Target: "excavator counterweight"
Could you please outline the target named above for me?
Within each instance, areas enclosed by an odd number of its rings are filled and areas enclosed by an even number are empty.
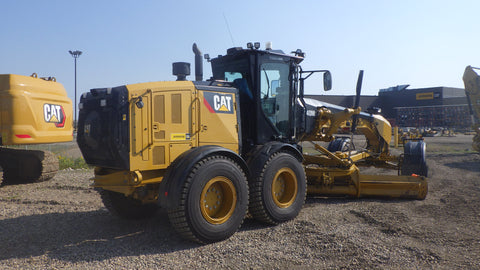
[[[38,150],[18,149],[26,145],[65,142],[72,141],[73,137],[72,112],[72,103],[63,87],[54,77],[40,78],[34,73],[30,76],[7,74],[0,75],[0,166],[3,171],[3,179],[10,183],[21,182],[31,182],[44,181],[53,177],[58,169],[58,159],[51,152]]]

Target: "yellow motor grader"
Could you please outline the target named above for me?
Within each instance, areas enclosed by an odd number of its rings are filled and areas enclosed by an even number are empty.
[[[480,152],[480,76],[474,70],[480,70],[480,68],[476,68],[471,66],[467,66],[464,73],[463,78],[467,99],[469,104],[469,108],[472,120],[472,127],[476,133],[474,136],[472,146],[474,150]]]
[[[62,85],[56,81],[54,77],[40,78],[35,73],[30,76],[7,74],[0,74],[0,166],[3,171],[3,179],[5,183],[36,182],[48,180],[54,176],[58,170],[58,158],[52,153],[48,151],[25,149],[5,146],[23,146],[37,144],[73,141],[72,108],[72,103]]]
[[[295,218],[301,210],[307,194],[361,197],[366,196],[424,199],[427,193],[427,167],[425,159],[425,145],[423,141],[406,143],[404,155],[394,157],[389,150],[391,127],[388,121],[380,115],[361,112],[357,102],[355,108],[344,108],[304,97],[304,81],[315,73],[323,73],[324,89],[331,89],[331,76],[328,70],[304,71],[300,65],[306,55],[300,50],[287,54],[270,46],[261,51],[259,43],[248,43],[246,49],[238,47],[228,49],[227,54],[216,58],[204,57],[211,63],[213,77],[203,82],[202,55],[194,43],[195,61],[195,81],[187,81],[186,76],[190,75],[190,64],[181,62],[173,63],[173,73],[178,80],[134,84],[108,88],[93,89],[81,96],[77,142],[87,163],[94,166],[93,186],[98,189],[104,204],[110,212],[120,217],[133,219],[153,216],[158,207],[166,207],[170,222],[180,235],[193,241],[204,243],[220,241],[229,237],[237,231],[248,212],[255,219],[270,224],[277,224]],[[367,138],[367,148],[361,151],[348,149],[349,138],[335,137],[338,126],[349,119],[357,130]],[[358,166],[375,166],[398,171],[400,175],[362,175]],[[301,143],[308,141],[314,143],[317,154],[304,154]],[[327,148],[320,145],[321,141],[330,142]]]

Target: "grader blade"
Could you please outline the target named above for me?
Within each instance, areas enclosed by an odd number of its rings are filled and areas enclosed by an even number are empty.
[[[392,198],[425,199],[428,191],[427,177],[414,174],[410,175],[373,175],[361,174],[359,168],[354,164],[348,167],[331,167],[319,166],[318,163],[311,163],[314,159],[310,156],[306,161],[306,172],[308,184],[308,194],[316,195],[329,196],[371,197],[388,197]]]
[[[384,175],[359,175],[358,182],[347,185],[330,186],[320,185],[308,185],[308,194],[331,196],[342,196],[340,195],[355,197],[387,197],[394,198],[417,199],[421,200],[425,199],[428,191],[428,186],[427,179],[422,176],[406,176]]]
[[[384,175],[360,175],[359,183],[360,183],[358,192],[360,197],[373,196],[383,196],[395,198],[408,198],[424,200],[428,191],[428,186],[426,178],[422,176],[406,176]]]

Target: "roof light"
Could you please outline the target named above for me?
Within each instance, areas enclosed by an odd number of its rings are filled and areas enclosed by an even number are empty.
[[[272,50],[272,42],[268,41],[270,42],[266,42],[265,47],[266,45],[266,50]]]
[[[250,49],[254,48],[253,47],[253,44],[250,42],[247,43],[247,48]]]
[[[257,49],[257,51],[260,47],[260,42],[255,42],[254,45],[255,49]]]

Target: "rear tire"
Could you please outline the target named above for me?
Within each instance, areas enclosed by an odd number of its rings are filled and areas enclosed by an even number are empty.
[[[114,215],[124,219],[142,219],[149,218],[155,215],[158,209],[157,205],[152,203],[148,204],[142,204],[141,201],[131,198],[127,197],[123,194],[115,192],[101,189],[99,192],[103,203],[106,208]]]
[[[181,236],[189,240],[201,243],[210,243],[224,240],[228,238],[236,232],[242,224],[247,212],[248,202],[248,187],[246,177],[239,165],[229,158],[222,156],[213,156],[202,159],[198,162],[189,173],[183,185],[179,203],[177,208],[169,209],[168,214],[171,224]]]
[[[306,182],[305,173],[302,164],[295,157],[288,153],[284,152],[277,152],[272,155],[265,164],[261,172],[257,172],[256,175],[249,184],[250,190],[250,200],[249,213],[256,219],[262,222],[270,224],[276,224],[294,219],[299,213],[305,201],[306,193]]]

